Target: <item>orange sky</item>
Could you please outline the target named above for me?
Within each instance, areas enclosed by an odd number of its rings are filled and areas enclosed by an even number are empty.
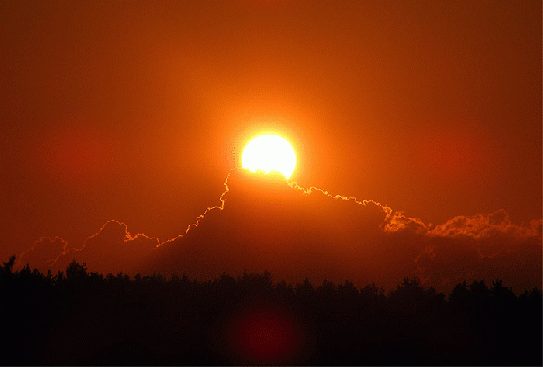
[[[209,206],[218,205],[225,178],[235,164],[233,157],[257,131],[273,129],[285,136],[298,152],[298,166],[291,179],[306,188],[314,186],[330,192],[379,202],[427,224],[441,225],[457,216],[474,217],[504,210],[513,224],[530,228],[530,220],[542,218],[541,91],[541,1],[508,1],[448,2],[420,1],[376,2],[258,1],[166,2],[1,2],[0,7],[0,124],[1,261],[26,250],[42,237],[59,237],[78,249],[109,220],[125,222],[131,233],[143,233],[162,242],[181,234]]]

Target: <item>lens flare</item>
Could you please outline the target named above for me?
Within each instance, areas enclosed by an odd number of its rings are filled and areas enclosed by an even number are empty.
[[[294,315],[286,309],[273,302],[257,302],[246,305],[243,311],[232,318],[228,323],[229,327],[226,333],[230,351],[235,361],[245,364],[288,364],[303,359],[305,340],[301,325]]]

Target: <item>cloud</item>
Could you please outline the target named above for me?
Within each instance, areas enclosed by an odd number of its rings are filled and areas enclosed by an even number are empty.
[[[528,226],[512,224],[504,210],[486,215],[454,218],[442,225],[433,227],[372,200],[359,200],[330,194],[317,188],[304,189],[295,183],[287,183],[279,177],[250,174],[242,170],[233,172],[227,181],[228,191],[222,195],[222,206],[209,209],[196,226],[191,226],[185,235],[161,245],[154,255],[149,271],[182,272],[201,279],[217,276],[222,272],[237,273],[244,270],[257,271],[269,270],[279,278],[296,281],[306,276],[319,283],[324,278],[340,282],[347,278],[361,286],[374,281],[388,288],[392,287],[405,276],[417,274],[428,284],[448,292],[458,282],[465,280],[502,278],[512,286],[521,287],[540,286],[541,269],[534,265],[541,262],[541,221],[534,221]]]
[[[63,270],[74,259],[80,263],[86,263],[89,271],[106,274],[110,272],[116,274],[121,271],[128,273],[137,273],[140,269],[140,265],[159,244],[159,239],[140,234],[133,236],[128,232],[126,224],[113,220],[104,224],[98,232],[86,239],[82,248],[68,248],[67,243],[58,237],[54,243],[49,239],[41,240],[33,247],[41,250],[39,259],[37,256],[31,258],[28,254],[22,254],[21,263],[28,262],[42,271],[44,264],[54,271]],[[62,252],[56,252],[56,256],[51,256],[59,246],[56,242],[63,242]],[[44,262],[43,260],[49,258]]]
[[[488,282],[499,277],[516,292],[521,292],[526,289],[530,289],[535,286],[541,288],[541,272],[542,252],[541,241],[538,236],[515,237],[503,232],[497,232],[491,237],[475,237],[462,235],[448,236],[426,236],[424,249],[415,259],[418,269],[418,275],[429,285],[439,288],[449,289],[453,285],[465,280],[484,279]]]
[[[445,224],[436,226],[430,233],[435,235],[446,236],[466,236],[474,238],[484,238],[503,234],[516,238],[541,236],[541,219],[537,220],[532,220],[529,226],[520,226],[512,224],[505,210],[502,209],[487,215],[480,214],[469,217],[462,216],[458,216],[448,220]]]
[[[150,274],[157,271],[164,274],[183,273],[201,280],[216,277],[223,273],[238,274],[245,270],[255,272],[270,271],[276,278],[296,282],[308,276],[312,282],[321,282],[324,278],[338,283],[350,278],[358,287],[374,282],[386,288],[392,288],[406,276],[417,275],[427,284],[447,293],[459,282],[466,280],[501,278],[517,292],[536,286],[541,287],[541,220],[535,220],[527,225],[514,225],[503,209],[487,215],[458,216],[441,225],[431,226],[372,200],[364,200],[332,194],[314,187],[306,189],[295,183],[289,183],[280,175],[255,174],[243,169],[234,169],[225,180],[225,192],[220,196],[219,205],[207,208],[183,234],[159,244],[158,239],[139,234],[132,237],[124,223],[109,221],[97,233],[86,240],[83,248],[66,250],[63,242],[63,253],[53,266],[63,269],[73,258],[80,262],[86,262],[90,271]],[[47,240],[41,246],[49,246]]]
[[[420,219],[416,218],[412,218],[405,216],[403,212],[395,211],[387,220],[384,229],[389,232],[404,231],[408,231],[414,233],[420,234],[424,234],[428,232],[428,226],[421,221]]]
[[[333,197],[324,191],[316,189],[305,190],[299,187],[289,185],[278,177],[253,174],[243,170],[233,172],[228,181],[229,192],[224,196],[225,205],[223,211],[217,208],[209,210],[205,216],[183,236],[163,244],[158,249],[149,271],[172,272],[185,272],[191,276],[203,278],[219,275],[224,271],[231,273],[241,272],[245,269],[249,271],[260,271],[267,269],[277,276],[292,280],[308,275],[313,279],[324,276],[332,280],[341,280],[341,269],[358,267],[354,260],[357,255],[367,256],[350,238],[376,239],[388,212],[381,205],[372,201],[360,202],[352,198]]]
[[[52,265],[60,255],[65,253],[68,248],[68,243],[59,237],[52,238],[48,237],[41,237],[31,248],[20,255],[16,260],[15,266],[18,268],[25,266],[27,263],[41,270],[46,269]]]
[[[541,288],[542,237],[541,224],[541,219],[533,220],[527,225],[516,225],[512,223],[506,212],[502,209],[486,215],[480,214],[468,217],[464,216],[458,216],[448,220],[445,224],[435,226],[432,230],[428,231],[425,239],[427,244],[422,252],[417,257],[415,261],[419,266],[419,275],[430,284],[438,287],[442,284],[454,284],[466,279],[491,279],[500,278],[515,290],[520,291],[537,286]]]

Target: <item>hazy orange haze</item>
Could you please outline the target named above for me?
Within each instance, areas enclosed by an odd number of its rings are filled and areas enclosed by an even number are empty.
[[[511,281],[528,283],[541,269],[542,165],[541,134],[541,1],[459,2],[298,1],[114,2],[30,1],[0,2],[0,241],[1,262],[34,248],[24,256],[40,264],[67,249],[87,247],[89,269],[117,272],[126,267],[139,267],[151,249],[159,243],[166,258],[166,242],[182,234],[208,206],[220,205],[226,176],[238,164],[239,152],[255,134],[272,131],[282,135],[293,145],[299,161],[291,179],[304,188],[315,187],[343,196],[371,200],[393,209],[387,222],[379,206],[330,201],[315,190],[307,196],[294,190],[232,178],[224,211],[213,210],[197,229],[169,243],[181,257],[176,266],[203,272],[184,255],[190,248],[209,248],[207,254],[189,250],[214,264],[260,268],[267,260],[287,278],[296,272],[339,278],[351,274],[363,281],[387,282],[415,271],[430,282],[448,282],[461,276],[506,274]],[[161,262],[152,265],[172,269],[166,260]]]

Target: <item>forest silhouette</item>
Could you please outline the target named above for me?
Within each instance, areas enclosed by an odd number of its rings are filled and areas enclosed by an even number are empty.
[[[14,271],[14,255],[0,269],[1,331],[2,335],[1,360],[3,365],[188,365],[284,364],[293,365],[542,365],[542,297],[540,289],[534,288],[517,295],[498,278],[490,284],[480,281],[458,283],[448,296],[423,286],[417,277],[407,277],[394,289],[387,291],[373,283],[359,289],[349,279],[340,285],[324,280],[320,285],[313,285],[308,278],[296,284],[273,280],[272,273],[244,273],[236,277],[224,274],[213,280],[199,281],[175,274],[167,278],[159,274],[130,277],[124,273],[104,275],[86,270],[86,265],[74,261],[62,272],[44,274],[28,266]]]

